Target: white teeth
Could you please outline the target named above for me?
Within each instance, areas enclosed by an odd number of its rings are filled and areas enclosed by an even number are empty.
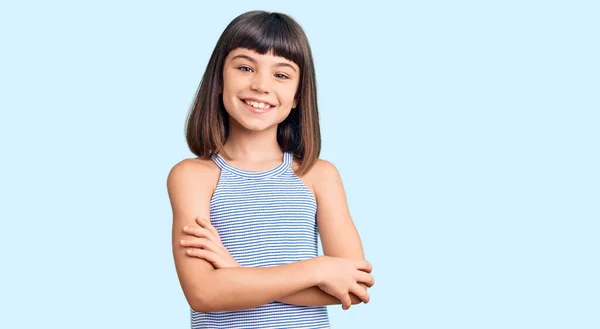
[[[268,109],[272,106],[261,102],[256,102],[248,100],[245,100],[244,102],[249,105],[255,108],[264,109]]]

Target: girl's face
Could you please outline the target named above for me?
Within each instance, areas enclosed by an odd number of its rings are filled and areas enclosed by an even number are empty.
[[[262,55],[246,48],[237,48],[230,52],[225,60],[223,71],[223,100],[225,108],[231,118],[243,128],[254,131],[262,131],[272,128],[276,128],[289,114],[292,108],[296,108],[297,102],[295,96],[298,86],[300,75],[300,69],[295,63],[284,58],[273,56],[272,52]]]

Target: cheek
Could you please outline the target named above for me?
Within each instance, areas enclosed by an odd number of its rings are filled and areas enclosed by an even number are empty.
[[[234,103],[237,93],[235,87],[232,83],[225,82],[227,80],[224,80],[224,86],[223,84],[222,94],[222,98],[223,104],[227,112],[228,112],[234,108]]]
[[[224,76],[223,79],[223,92],[224,96],[226,94],[230,95],[237,87],[236,86],[236,79],[226,76]]]
[[[296,95],[296,89],[294,88],[286,88],[286,89],[282,91],[280,95],[282,95],[283,100],[287,106],[288,105],[293,106],[294,99]]]
[[[247,83],[245,76],[239,73],[232,69],[225,69],[223,72],[223,91],[228,90],[228,91],[237,93],[242,86]]]
[[[222,97],[225,108],[229,111],[231,108],[231,106],[235,106],[236,103],[241,89],[240,90],[239,82],[235,83],[235,79],[229,80],[224,79],[223,86],[223,93]]]

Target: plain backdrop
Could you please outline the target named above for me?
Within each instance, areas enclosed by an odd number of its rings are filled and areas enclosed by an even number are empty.
[[[234,17],[249,10],[260,9],[288,13],[303,26],[311,44],[317,72],[323,146],[321,157],[334,163],[342,174],[353,219],[361,235],[367,259],[373,264],[376,284],[370,291],[373,302],[342,311],[340,306],[329,307],[332,328],[600,328],[599,242],[600,226],[600,93],[599,6],[595,1],[366,1],[356,2],[284,1],[14,1],[0,4],[0,267],[0,328],[189,328],[189,310],[177,279],[171,252],[171,212],[165,178],[174,164],[192,155],[184,140],[184,121],[217,38]]]

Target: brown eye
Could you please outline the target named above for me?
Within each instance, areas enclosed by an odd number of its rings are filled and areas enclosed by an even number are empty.
[[[277,77],[283,79],[289,79],[289,77],[283,74],[276,74]]]
[[[252,70],[252,69],[246,66],[242,66],[238,67],[238,70],[245,72],[251,72]]]

